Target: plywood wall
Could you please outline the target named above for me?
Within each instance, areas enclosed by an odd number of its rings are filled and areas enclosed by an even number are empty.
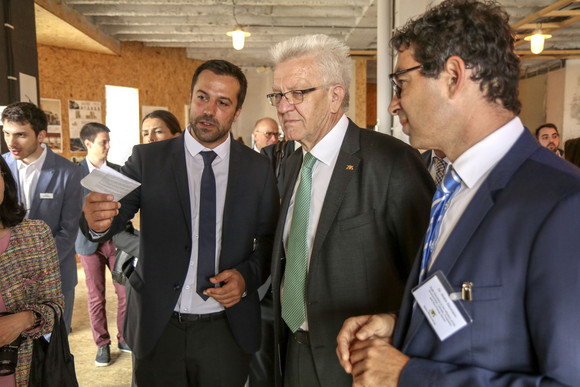
[[[115,56],[41,45],[38,46],[39,75],[40,98],[61,99],[63,126],[63,156],[69,159],[75,156],[85,156],[80,152],[70,153],[68,109],[68,99],[96,101],[101,102],[104,124],[106,115],[105,85],[139,88],[139,105],[166,106],[179,119],[182,129],[185,125],[184,118],[184,105],[189,104],[189,98],[191,79],[195,69],[203,62],[187,59],[185,49],[146,47],[136,42],[124,42],[121,46],[121,56]]]

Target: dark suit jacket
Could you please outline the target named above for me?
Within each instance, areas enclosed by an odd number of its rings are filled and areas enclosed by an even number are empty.
[[[295,141],[286,141],[270,145],[263,148],[260,153],[268,157],[275,172],[275,177],[276,177],[280,194],[284,191],[284,186],[283,186],[286,174],[286,162],[290,155],[294,152]]]
[[[352,386],[352,378],[340,367],[336,354],[336,337],[345,319],[355,315],[393,311],[399,307],[407,277],[427,226],[434,185],[421,160],[417,151],[393,137],[362,129],[350,122],[328,187],[312,249],[311,261],[307,278],[306,301],[311,345],[317,373],[323,386]],[[280,285],[284,273],[285,259],[282,236],[291,196],[302,163],[302,150],[297,150],[287,161],[288,180],[282,201],[281,212],[275,239],[272,268],[277,354],[277,371],[284,363],[286,326],[281,318]],[[277,375],[279,386],[281,375]]]
[[[580,386],[580,336],[578,329],[580,314],[578,299],[580,292],[580,171],[557,157],[553,152],[541,147],[527,129],[508,153],[494,168],[466,209],[434,263],[431,272],[441,269],[456,292],[461,290],[462,282],[473,282],[472,302],[462,302],[473,319],[473,323],[441,343],[420,312],[414,314],[411,321],[412,297],[409,290],[417,284],[419,265],[415,265],[406,289],[400,315],[394,332],[393,343],[412,359],[404,369],[400,379],[400,386],[432,385],[437,386],[470,386],[474,385],[515,386],[560,385]]]
[[[122,173],[141,183],[140,187],[121,200],[122,206],[105,238],[122,230],[137,211],[141,208],[140,254],[137,266],[128,279],[132,289],[128,296],[124,333],[127,341],[137,357],[143,357],[151,352],[170,318],[180,294],[190,261],[192,238],[190,201],[183,135],[176,138],[145,145],[135,145],[131,156],[121,169]],[[233,334],[242,349],[249,353],[257,351],[260,344],[260,314],[257,288],[268,277],[273,234],[278,213],[279,202],[272,170],[266,158],[237,142],[231,140],[229,172],[224,211],[221,252],[219,270],[237,269],[245,279],[247,295],[236,305],[225,310]],[[83,216],[81,228],[87,237],[88,233],[86,221]]]
[[[75,243],[75,249],[77,254],[85,255],[89,255],[93,254],[97,250],[99,242],[93,242],[87,239],[82,233],[78,233]],[[81,170],[82,178],[83,178],[89,174],[88,162],[85,157],[79,164]],[[116,164],[106,161],[106,165],[115,170],[118,171],[120,170],[120,166]],[[83,206],[84,204],[84,197],[91,191],[84,187],[82,187],[83,195]]]
[[[72,291],[78,282],[74,244],[78,231],[78,223],[82,208],[81,200],[81,172],[79,166],[56,154],[47,146],[47,153],[45,161],[41,169],[28,217],[32,219],[39,219],[44,221],[50,228],[55,241],[58,253],[62,288],[63,293]],[[17,162],[10,152],[3,155],[14,177],[18,188],[20,184]]]

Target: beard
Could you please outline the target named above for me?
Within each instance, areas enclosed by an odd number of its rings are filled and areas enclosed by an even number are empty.
[[[207,115],[202,115],[197,117],[192,121],[190,119],[190,125],[194,133],[196,138],[200,141],[206,143],[213,143],[217,142],[222,139],[229,134],[230,127],[226,128],[221,125],[213,116]],[[205,127],[201,122],[210,122],[214,127]]]

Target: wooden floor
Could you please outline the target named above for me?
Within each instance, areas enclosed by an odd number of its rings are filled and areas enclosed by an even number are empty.
[[[109,272],[107,270],[107,316],[109,332],[112,339],[111,348],[111,364],[106,367],[99,367],[94,364],[97,351],[97,347],[93,340],[88,316],[87,295],[84,272],[80,262],[77,266],[79,283],[76,288],[75,302],[72,323],[72,331],[69,337],[70,347],[75,359],[77,377],[80,387],[112,387],[131,386],[131,354],[119,351],[117,345],[116,311],[117,307],[116,297]]]

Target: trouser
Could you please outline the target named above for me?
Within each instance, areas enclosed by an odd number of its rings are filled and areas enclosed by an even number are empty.
[[[139,387],[174,386],[219,387],[243,387],[248,375],[249,365],[251,355],[245,353],[238,345],[232,334],[224,311],[220,316],[211,319],[187,322],[172,317],[166,327],[152,352],[143,358],[135,357],[135,372],[136,382]]]
[[[105,271],[107,266],[111,272],[113,270],[115,261],[115,247],[113,242],[110,240],[105,242],[99,243],[97,250],[91,255],[78,255],[85,272],[87,291],[88,289],[88,307],[92,333],[95,344],[100,347],[111,343],[107,325],[106,308],[106,282]],[[123,286],[113,282],[117,299],[117,338],[119,342],[124,342],[122,330],[126,306],[125,289]]]
[[[274,341],[274,327],[273,304],[272,294],[269,290],[261,302],[261,346],[258,352],[254,354],[253,358],[250,364],[249,387],[270,387],[274,386],[274,350],[275,346]]]
[[[291,332],[289,334],[285,369],[284,374],[284,387],[320,387],[319,379],[314,365],[314,361],[310,345],[305,343],[299,343]]]

